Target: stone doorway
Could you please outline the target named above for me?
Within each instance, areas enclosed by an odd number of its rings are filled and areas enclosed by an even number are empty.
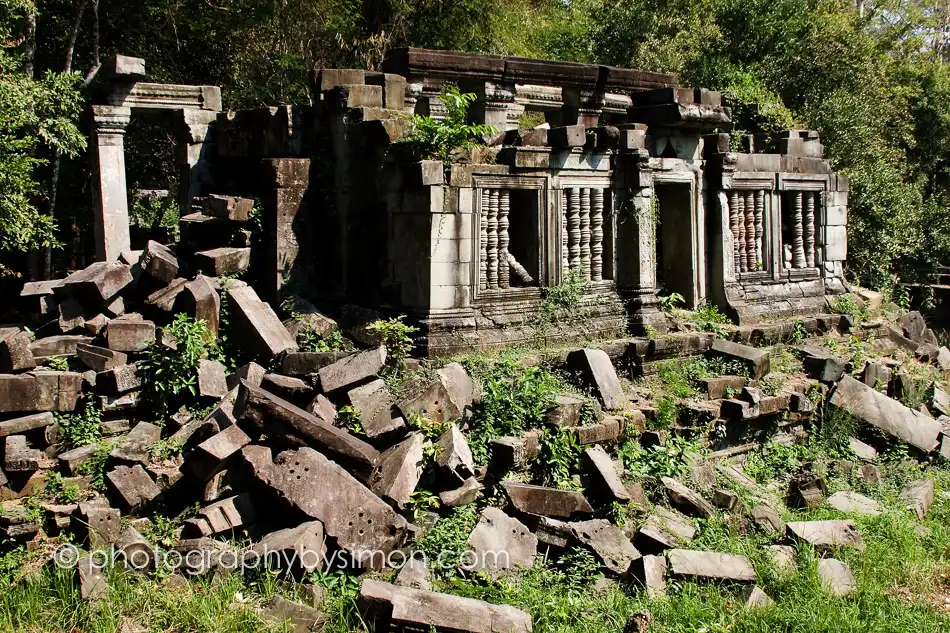
[[[695,230],[692,183],[686,182],[659,183],[655,183],[655,229],[657,273],[657,286],[660,294],[678,293],[684,297],[686,308],[691,309],[695,308],[699,299],[696,262],[697,242]]]

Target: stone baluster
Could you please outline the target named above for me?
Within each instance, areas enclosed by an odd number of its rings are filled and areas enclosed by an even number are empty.
[[[568,210],[568,226],[569,248],[569,268],[576,268],[580,267],[580,191],[577,187],[569,189]]]
[[[480,232],[479,269],[480,289],[487,289],[487,261],[488,257],[487,253],[488,237],[488,214],[489,190],[483,189],[480,201]]]
[[[587,188],[580,189],[580,216],[579,220],[580,242],[580,262],[582,279],[586,281],[590,281],[591,269],[591,263],[590,259],[591,255],[590,241],[591,237],[590,222],[591,200],[591,190]]]
[[[759,266],[760,262],[758,258],[757,251],[755,213],[755,191],[747,191],[745,194],[745,218],[746,240],[746,251],[748,263],[747,267],[750,272],[759,270]]]
[[[821,194],[809,192],[805,194],[804,216],[803,221],[803,241],[806,266],[810,268],[815,267],[815,219],[816,197]]]
[[[498,195],[498,283],[500,288],[507,289],[509,286],[509,264],[508,259],[509,233],[508,229],[509,225],[508,215],[510,210],[509,195],[509,190],[499,190]]]
[[[496,289],[498,286],[498,220],[499,198],[498,189],[491,189],[486,192],[489,196],[488,213],[487,276],[488,289]]]
[[[749,270],[748,265],[748,260],[745,224],[745,195],[740,192],[737,196],[736,213],[737,218],[736,223],[738,231],[737,237],[739,254],[738,260],[740,272],[746,272]]]
[[[763,239],[764,228],[765,190],[759,190],[755,192],[755,199],[754,203],[755,207],[755,223],[756,257],[759,264],[759,269],[762,269],[765,258]]]
[[[592,281],[601,281],[603,277],[603,240],[604,236],[603,225],[604,219],[603,215],[604,209],[604,189],[591,189],[591,272],[590,277]]]
[[[806,263],[805,257],[803,237],[803,196],[802,192],[792,192],[793,216],[792,215],[793,244],[793,253],[792,264],[793,268],[804,268]]]
[[[569,249],[568,226],[568,219],[569,199],[568,190],[562,190],[561,228],[561,239],[562,271],[565,275],[569,268]]]
[[[736,273],[741,271],[740,258],[740,252],[738,226],[738,191],[732,190],[729,195],[729,224],[732,237],[734,253],[734,264]]]

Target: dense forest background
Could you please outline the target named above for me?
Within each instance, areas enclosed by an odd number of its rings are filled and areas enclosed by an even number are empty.
[[[0,0],[0,257],[8,270],[29,270],[29,258],[16,253],[66,243],[59,252],[74,255],[88,246],[83,238],[89,215],[80,112],[99,59],[115,53],[144,57],[153,81],[221,85],[227,108],[308,102],[308,73],[315,65],[376,68],[389,48],[405,45],[593,62],[679,73],[681,83],[726,91],[735,104],[737,130],[780,129],[795,125],[818,129],[834,165],[852,178],[849,277],[871,287],[889,289],[898,281],[932,283],[943,264],[950,263],[950,3],[931,0],[838,1],[834,0],[145,0]],[[130,144],[130,168],[143,188],[175,175],[174,158],[153,133],[146,145]]]

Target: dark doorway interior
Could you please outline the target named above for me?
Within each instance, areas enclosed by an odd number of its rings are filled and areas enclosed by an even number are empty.
[[[678,293],[684,297],[686,307],[691,308],[696,304],[694,277],[694,265],[692,231],[692,197],[689,183],[655,184],[656,223],[657,285],[662,294]]]

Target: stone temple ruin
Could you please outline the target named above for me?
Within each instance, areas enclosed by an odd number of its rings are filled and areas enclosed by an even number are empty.
[[[314,73],[311,104],[221,112],[218,88],[143,83],[144,62],[120,56],[103,90],[108,105],[95,106],[100,203],[97,230],[100,257],[114,261],[129,245],[122,144],[123,127],[132,113],[152,108],[172,109],[180,118],[183,210],[212,193],[259,199],[266,235],[250,259],[263,296],[274,301],[285,283],[321,304],[352,304],[407,316],[420,325],[429,355],[523,343],[538,334],[530,322],[548,289],[564,282],[574,269],[583,281],[583,324],[562,324],[544,334],[551,341],[618,335],[626,325],[667,329],[657,303],[660,294],[679,293],[689,309],[712,303],[740,323],[755,323],[763,317],[811,315],[821,312],[829,295],[844,293],[848,178],[831,170],[816,132],[805,130],[743,137],[741,152],[730,141],[731,112],[716,91],[677,87],[677,76],[603,66],[408,48],[392,51],[380,72],[323,69]],[[498,130],[486,145],[459,154],[450,166],[420,158],[404,140],[411,114],[444,115],[438,94],[446,81],[478,96],[469,116]],[[227,230],[228,219],[209,217],[202,207],[181,220],[183,238],[217,236],[217,248],[248,247]],[[519,130],[526,116],[546,125]]]

